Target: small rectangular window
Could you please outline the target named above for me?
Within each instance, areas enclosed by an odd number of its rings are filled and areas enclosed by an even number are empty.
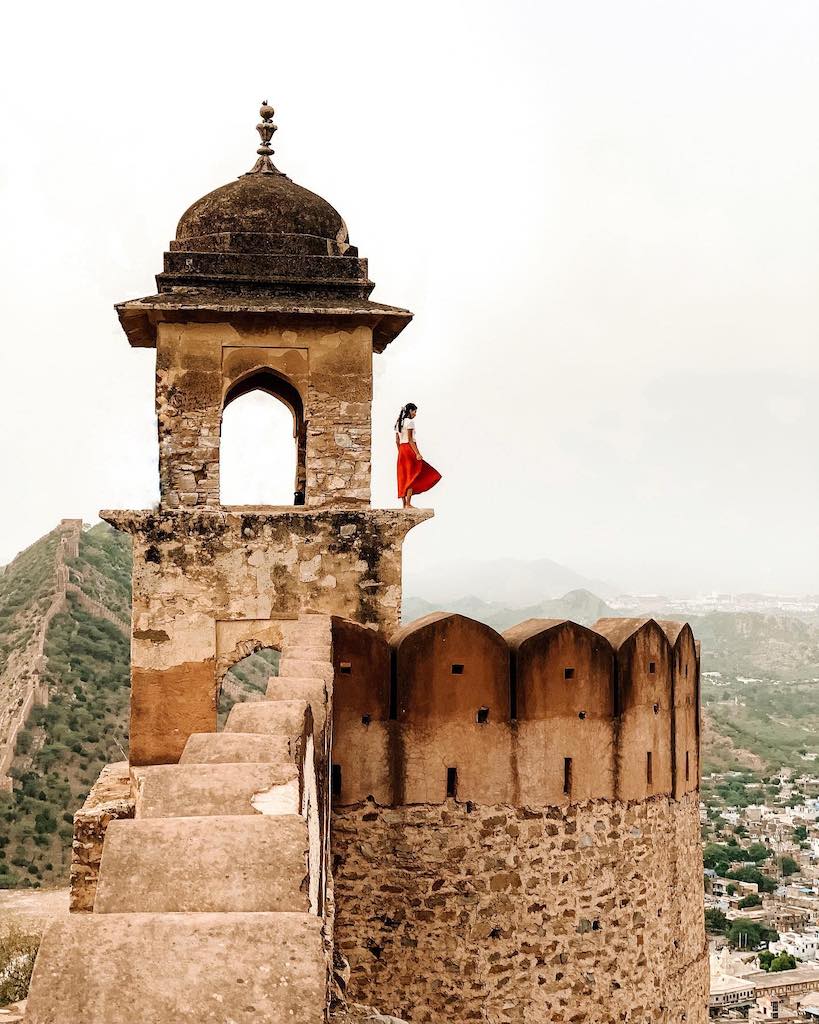
[[[454,798],[457,796],[457,767],[449,767],[447,770],[446,782],[447,790],[447,797]]]
[[[482,707],[478,709],[476,716],[476,720],[478,724],[486,724],[489,719],[489,708],[485,707]]]
[[[649,662],[648,670],[650,674],[655,674],[656,672],[656,663],[652,661],[653,662]]]
[[[342,789],[342,769],[340,764],[332,764],[331,771],[331,793],[333,797],[340,797]]]
[[[564,758],[563,777],[563,793],[570,796],[572,788],[572,782],[573,766],[571,757]]]
[[[688,782],[690,778],[690,762],[689,751],[685,751],[685,781]]]
[[[574,667],[568,667],[564,669],[564,680],[569,680],[574,678],[575,672]]]
[[[650,750],[646,755],[646,779],[647,785],[652,786],[653,778],[652,753]]]
[[[340,662],[339,668],[340,674],[351,675],[351,662]]]
[[[464,664],[451,664],[451,674],[456,675],[460,675],[464,673]]]

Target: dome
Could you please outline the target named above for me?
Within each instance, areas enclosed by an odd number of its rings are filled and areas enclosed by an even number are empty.
[[[263,102],[260,112],[258,158],[249,172],[195,201],[181,217],[157,282],[161,292],[195,289],[228,294],[273,294],[290,296],[367,298],[373,286],[367,275],[367,262],[350,243],[346,226],[338,212],[324,199],[290,180],[271,162],[270,140],[274,131],[272,107]]]
[[[346,252],[349,244],[348,232],[342,217],[327,201],[278,172],[268,173],[249,173],[209,193],[192,204],[182,216],[177,227],[175,249],[200,250],[200,244],[209,251],[248,251],[242,244],[242,236],[254,236],[256,252],[260,244],[262,251],[320,252],[326,255]]]

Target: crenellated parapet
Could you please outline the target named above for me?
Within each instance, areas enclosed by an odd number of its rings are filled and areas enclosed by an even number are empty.
[[[602,619],[590,629],[567,620],[530,619],[502,633],[460,614],[437,612],[409,624],[389,638],[342,617],[333,619],[335,684],[333,776],[335,804],[347,806],[369,798],[382,805],[441,803],[449,797],[480,804],[565,805],[597,799],[632,801],[661,796],[680,797],[699,788],[699,658],[689,625],[645,619]]]

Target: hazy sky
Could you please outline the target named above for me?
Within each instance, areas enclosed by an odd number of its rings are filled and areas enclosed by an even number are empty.
[[[377,283],[373,299],[412,308],[417,319],[376,363],[374,504],[395,505],[392,421],[403,401],[418,403],[421,447],[445,478],[428,497],[437,517],[409,537],[406,556],[420,565],[442,558],[549,557],[628,589],[678,591],[742,589],[819,592],[816,392],[819,373],[819,134],[817,130],[819,7],[815,2],[539,2],[155,3],[17,4],[4,13],[0,160],[3,428],[0,563],[67,516],[93,518],[100,507],[146,507],[158,500],[152,350],[130,350],[112,309],[116,301],[150,294],[178,217],[193,200],[250,168],[260,99],[275,105],[277,166],[339,208]]]

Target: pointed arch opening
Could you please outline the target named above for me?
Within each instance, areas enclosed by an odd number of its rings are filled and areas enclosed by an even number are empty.
[[[226,393],[223,405],[220,442],[220,502],[225,505],[303,505],[305,501],[306,479],[306,427],[302,398],[296,387],[285,378],[272,370],[264,368],[252,372],[232,384]]]

